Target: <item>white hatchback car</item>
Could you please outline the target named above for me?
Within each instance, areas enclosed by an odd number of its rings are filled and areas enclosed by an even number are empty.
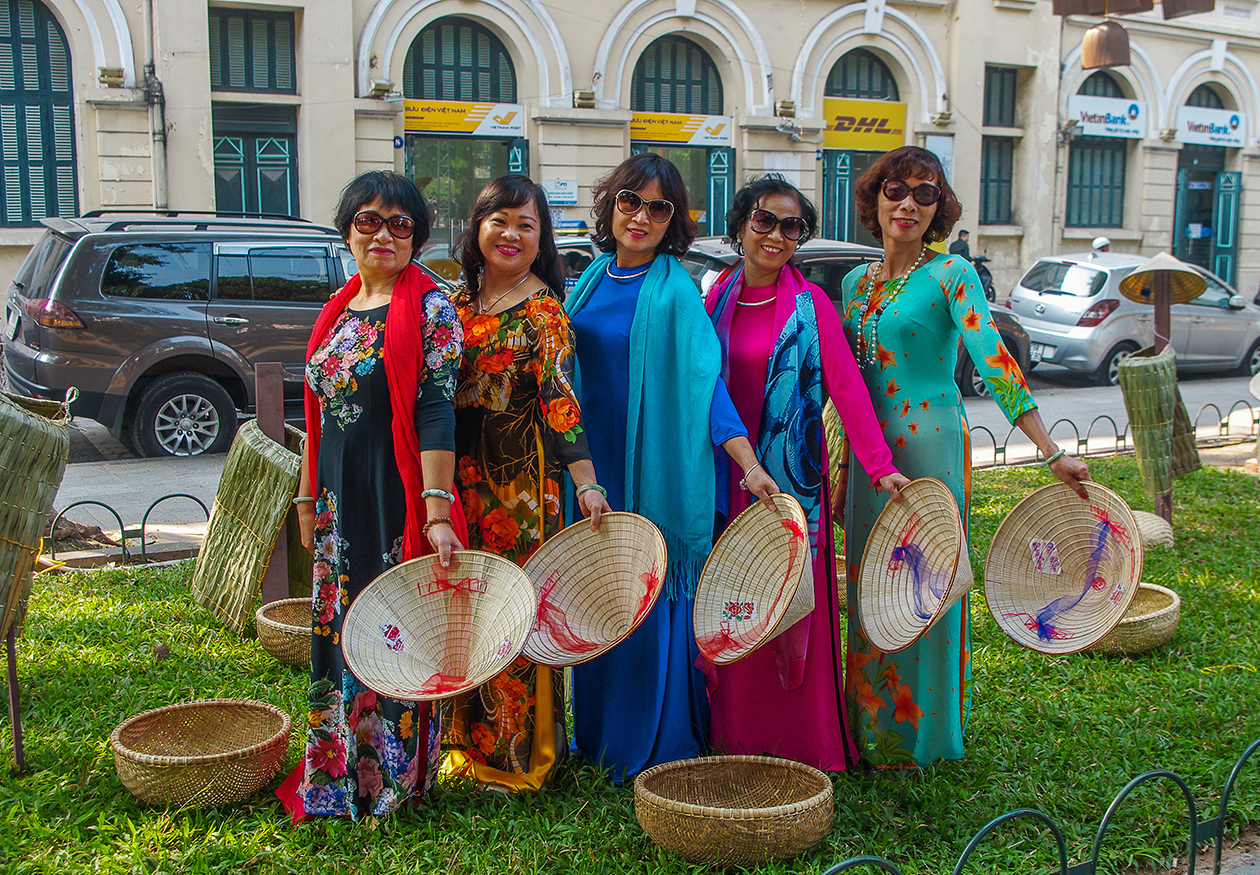
[[[1154,342],[1154,308],[1125,299],[1119,292],[1119,282],[1149,259],[1129,254],[1092,252],[1044,257],[1035,262],[1015,287],[1005,305],[1019,316],[1030,340],[1030,361],[1045,362],[1088,373],[1100,386],[1118,383],[1118,363],[1127,355]],[[1204,294],[1192,302],[1171,306],[1171,344],[1177,354],[1180,370],[1213,370],[1236,369],[1247,376],[1260,371],[1260,308],[1248,302],[1218,276],[1192,265],[1208,281]]]

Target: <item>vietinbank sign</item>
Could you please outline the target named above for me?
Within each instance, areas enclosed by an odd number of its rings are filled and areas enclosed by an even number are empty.
[[[1177,119],[1177,140],[1184,143],[1234,147],[1243,147],[1245,143],[1245,114],[1236,111],[1182,105],[1178,108]]]
[[[1144,102],[1120,98],[1112,98],[1083,95],[1071,95],[1068,105],[1068,117],[1077,123],[1081,134],[1085,136],[1124,138],[1141,138],[1145,136],[1147,110]]]

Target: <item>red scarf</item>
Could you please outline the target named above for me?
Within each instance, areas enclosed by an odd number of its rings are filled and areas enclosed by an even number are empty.
[[[419,381],[424,365],[424,296],[437,286],[417,266],[409,264],[397,278],[387,314],[383,356],[391,403],[393,440],[397,467],[404,486],[406,514],[402,559],[407,560],[433,551],[421,530],[427,518],[425,503],[420,497],[424,487],[420,461],[420,451],[414,420]],[[323,308],[316,322],[307,349],[308,361],[327,336],[341,313],[362,287],[361,277],[356,273]],[[313,495],[319,496],[317,474],[320,437],[320,405],[314,393],[306,384],[304,398],[310,481]],[[452,503],[450,514],[455,532],[463,545],[469,543],[462,505],[457,501]],[[451,489],[453,484],[441,484],[441,488]]]

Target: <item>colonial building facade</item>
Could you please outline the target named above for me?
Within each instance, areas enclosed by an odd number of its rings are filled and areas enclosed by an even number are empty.
[[[818,202],[826,236],[870,242],[853,213],[851,183],[882,151],[907,143],[924,145],[941,155],[964,204],[972,252],[990,255],[1003,291],[1036,256],[1087,249],[1093,237],[1105,234],[1116,249],[1151,254],[1165,248],[1217,271],[1250,298],[1260,279],[1260,19],[1255,0],[1218,0],[1215,11],[1166,22],[1156,12],[1124,17],[1132,43],[1132,65],[1100,72],[1081,69],[1081,38],[1096,19],[1052,16],[1050,0],[871,0],[839,6],[818,0],[613,0],[607,3],[546,3],[539,0],[304,0],[200,3],[193,0],[0,0],[0,280],[11,277],[45,216],[130,208],[270,212],[328,222],[342,185],[367,168],[397,169],[414,177],[439,208],[438,245],[458,231],[478,188],[497,173],[525,171],[548,187],[558,219],[575,226],[589,217],[591,185],[608,169],[638,150],[661,150],[684,171],[703,232],[719,234],[728,201],[745,176],[771,170],[785,174]]]

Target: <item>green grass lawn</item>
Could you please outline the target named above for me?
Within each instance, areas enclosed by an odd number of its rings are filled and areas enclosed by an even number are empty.
[[[224,630],[187,597],[191,564],[156,570],[126,569],[38,578],[18,659],[29,773],[0,779],[0,870],[7,873],[362,872],[432,873],[703,872],[651,844],[634,820],[632,790],[614,787],[591,766],[569,762],[537,796],[510,797],[443,785],[421,805],[390,819],[353,823],[323,820],[293,828],[271,794],[216,811],[161,811],[140,805],[115,776],[107,738],[116,724],[140,710],[199,698],[246,697],[272,702],[293,714],[297,731],[305,712],[305,670],[276,664],[257,644]],[[1204,817],[1212,816],[1231,766],[1260,731],[1260,645],[1257,641],[1260,480],[1213,468],[1177,480],[1177,547],[1147,552],[1145,578],[1177,589],[1184,601],[1180,632],[1170,645],[1139,658],[1045,657],[1020,648],[1001,635],[977,590],[974,599],[974,699],[965,760],[909,774],[835,774],[835,828],[819,847],[798,859],[757,869],[767,873],[817,872],[848,857],[871,853],[891,859],[907,873],[949,872],[971,836],[996,815],[1021,806],[1041,809],[1062,827],[1074,863],[1086,858],[1102,814],[1126,781],[1147,769],[1169,768],[1187,780]],[[1143,786],[1120,811],[1102,854],[1108,869],[1169,864],[1185,855],[1186,822],[1180,792],[1167,782]],[[977,580],[981,580],[986,548],[1000,520],[1019,498],[1050,480],[1042,467],[976,472],[971,540]],[[1054,872],[1048,832],[1012,823],[984,845],[968,872]],[[1131,459],[1093,461],[1093,474],[1140,509],[1151,510]],[[1240,779],[1228,822],[1231,833],[1260,818],[1253,766]],[[298,761],[302,740],[295,730],[284,774]],[[8,721],[3,719],[2,755],[11,757]],[[169,644],[170,656],[155,660],[153,647]]]

